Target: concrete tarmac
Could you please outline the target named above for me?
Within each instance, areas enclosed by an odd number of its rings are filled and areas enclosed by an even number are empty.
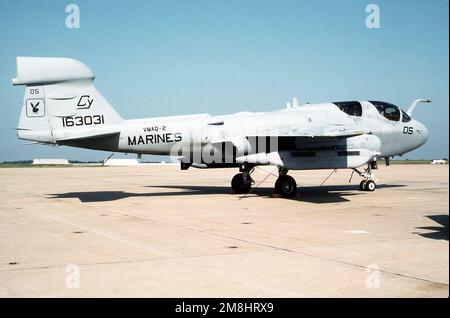
[[[349,184],[350,170],[337,170],[321,187],[317,187],[332,171],[324,170],[290,172],[300,186],[300,195],[292,200],[270,197],[276,177],[270,176],[255,189],[254,193],[245,196],[230,194],[229,183],[236,169],[189,170],[181,171],[175,166],[34,168],[0,168],[0,297],[314,297],[449,297],[449,252],[448,229],[449,207],[449,165],[396,165],[391,167],[380,166],[376,173],[378,187],[375,192],[358,191],[359,177],[355,175]],[[272,167],[264,167],[253,174],[256,184],[263,180]]]

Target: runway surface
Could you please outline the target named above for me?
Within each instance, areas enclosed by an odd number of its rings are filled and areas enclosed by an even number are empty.
[[[251,194],[245,196],[230,194],[229,183],[236,170],[231,169],[179,171],[175,166],[37,168],[0,168],[0,297],[7,297],[86,297],[90,296],[165,297],[449,297],[449,252],[448,229],[449,207],[449,166],[419,165],[397,165],[388,167],[382,166],[376,171],[379,186],[374,193],[358,191],[359,177],[355,175],[349,184],[350,170],[340,170],[330,176],[322,187],[316,187],[330,174],[330,170],[292,172],[300,188],[300,195],[294,199],[271,198],[275,176],[270,176]],[[258,168],[253,175],[257,184],[268,174]]]

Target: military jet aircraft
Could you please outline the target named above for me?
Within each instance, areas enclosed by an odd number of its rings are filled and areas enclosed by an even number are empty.
[[[239,168],[239,173],[232,178],[231,186],[235,193],[249,193],[253,182],[251,174],[255,167],[261,165],[277,166],[279,176],[275,184],[275,192],[284,197],[292,196],[297,193],[296,181],[286,173],[290,170],[317,169],[354,169],[362,178],[360,189],[366,191],[374,191],[376,186],[372,170],[377,168],[377,159],[385,159],[388,165],[390,157],[404,154],[423,145],[428,139],[427,127],[411,117],[418,102],[431,102],[424,99],[415,100],[406,112],[392,104],[380,101],[349,101],[299,105],[296,100],[285,108],[269,112],[244,112],[228,115],[214,116],[203,114],[124,120],[111,106],[93,85],[94,73],[84,64],[76,60],[67,58],[17,57],[17,76],[12,81],[14,85],[26,85],[25,93],[17,132],[18,138],[44,144],[60,145],[127,153],[165,155],[177,156],[182,170],[192,167],[203,168],[217,168],[230,167]],[[363,171],[357,169],[366,166]]]

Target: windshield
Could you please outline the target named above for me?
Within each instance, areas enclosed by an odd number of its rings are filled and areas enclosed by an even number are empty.
[[[411,119],[402,109],[402,122],[407,122],[411,121]]]
[[[399,107],[389,103],[377,101],[368,101],[373,104],[380,114],[386,118],[391,121],[399,121],[400,119],[400,111]]]

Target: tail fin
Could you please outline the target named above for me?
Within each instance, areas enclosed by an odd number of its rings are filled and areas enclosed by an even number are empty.
[[[66,140],[76,138],[82,138],[110,133],[117,131],[113,126],[123,120],[120,116],[97,90],[93,84],[94,74],[86,65],[73,59],[64,58],[17,57],[17,77],[12,80],[13,85],[26,85],[25,94],[17,131],[18,138],[47,143],[56,143],[60,140]]]

